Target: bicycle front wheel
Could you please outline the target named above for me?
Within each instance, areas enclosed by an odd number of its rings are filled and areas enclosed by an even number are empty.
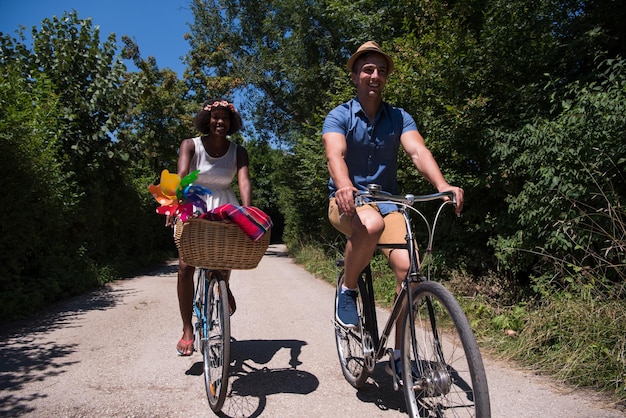
[[[406,309],[403,328],[405,332],[401,349],[403,364],[402,376],[404,393],[409,415],[415,417],[473,417],[486,418],[490,417],[490,404],[485,370],[476,340],[465,315],[458,303],[447,289],[437,282],[428,281],[418,284],[412,294],[413,310]],[[410,311],[414,314],[411,320]]]
[[[365,332],[361,326],[351,329],[344,327],[335,320],[335,336],[338,355],[343,374],[346,380],[354,387],[358,389],[364,385],[369,375],[367,364],[366,354],[364,348],[363,336]],[[360,280],[359,282],[359,290],[356,302],[360,317],[363,310],[363,295],[365,290]],[[344,281],[343,271],[337,282],[334,313],[336,319],[337,311],[337,298]]]
[[[204,365],[204,373],[206,392],[210,407],[215,413],[220,411],[226,398],[230,369],[230,322],[229,305],[227,293],[227,283],[215,272],[210,272],[205,295],[205,305],[204,313],[206,317],[206,325],[203,355]]]

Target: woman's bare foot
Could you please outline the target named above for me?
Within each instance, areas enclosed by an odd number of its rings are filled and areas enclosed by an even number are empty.
[[[177,342],[176,350],[179,356],[189,356],[193,354],[194,350],[194,336],[192,332],[187,333],[183,331],[183,337]]]

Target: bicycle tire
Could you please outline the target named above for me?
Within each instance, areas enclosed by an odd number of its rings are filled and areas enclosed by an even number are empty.
[[[485,370],[477,343],[468,321],[459,304],[450,292],[438,282],[427,281],[419,284],[412,292],[413,302],[415,341],[411,334],[411,325],[408,308],[404,316],[403,327],[404,333],[401,351],[402,363],[403,388],[408,414],[414,417],[468,417],[487,418],[491,417],[489,395]]]
[[[230,370],[230,314],[226,282],[220,277],[219,273],[210,272],[205,293],[205,300],[204,313],[206,320],[205,330],[206,340],[203,342],[204,346],[203,355],[205,386],[208,401],[211,409],[216,413],[220,412],[224,403],[227,393]]]
[[[346,328],[337,323],[335,319],[335,338],[338,356],[344,378],[355,388],[361,388],[365,383],[369,375],[366,365],[363,343],[363,332],[361,326],[351,329]],[[363,311],[363,296],[366,291],[363,284],[359,280],[359,290],[356,302],[360,317]],[[342,271],[337,282],[334,307],[334,317],[336,319],[337,309],[337,298],[344,281],[344,274]]]

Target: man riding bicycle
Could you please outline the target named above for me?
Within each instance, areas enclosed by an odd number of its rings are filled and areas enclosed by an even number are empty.
[[[358,325],[357,307],[355,302],[358,290],[357,283],[359,275],[368,264],[378,243],[400,243],[405,241],[406,228],[403,216],[398,212],[395,205],[379,205],[371,204],[355,208],[354,193],[359,190],[366,190],[367,185],[373,183],[381,185],[382,191],[398,194],[397,175],[398,152],[401,145],[417,169],[439,192],[450,191],[455,193],[457,204],[455,213],[460,214],[463,204],[463,190],[447,183],[418,130],[414,120],[404,109],[392,106],[381,99],[388,75],[394,70],[393,59],[379,48],[377,42],[369,41],[359,47],[346,63],[356,90],[356,97],[330,111],[324,122],[322,136],[330,177],[329,186],[330,190],[328,216],[332,225],[348,237],[345,252],[345,281],[337,301],[337,321],[345,327],[353,328]],[[396,277],[396,296],[409,268],[409,256],[406,249],[383,250]],[[395,374],[400,375],[400,331],[396,323],[394,359]]]

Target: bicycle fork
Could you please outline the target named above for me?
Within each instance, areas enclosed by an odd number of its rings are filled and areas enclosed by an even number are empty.
[[[410,337],[412,342],[411,346],[414,358],[417,363],[418,355],[415,325],[415,317],[411,314],[413,311],[413,283],[420,283],[423,279],[417,274],[411,274],[403,281],[401,290],[396,299],[392,312],[392,317],[388,323],[383,333],[384,336],[389,335],[391,331],[391,326],[395,323],[396,327],[402,326],[406,327],[404,316],[408,316],[408,325],[410,329]],[[389,366],[391,370],[394,391],[398,391],[404,382],[396,372],[394,350],[391,348],[387,348],[386,353],[389,358]],[[422,386],[421,382],[417,382],[412,389],[419,390]],[[402,332],[403,338],[406,338],[406,329]],[[403,308],[402,305],[406,299],[406,303]],[[385,346],[387,344],[382,344],[381,348]],[[412,366],[408,368],[412,370]]]
[[[194,349],[203,354],[205,346],[206,338],[208,332],[207,325],[207,311],[206,300],[208,289],[208,278],[205,272],[201,271],[198,276],[198,281],[196,288],[194,300],[193,311],[196,317],[196,320],[194,324]]]
[[[383,332],[383,338],[381,346],[380,344],[381,349],[386,346],[386,342],[387,336],[391,334],[391,329],[394,324],[398,327],[405,324],[400,324],[402,309],[402,304],[405,297],[404,295],[407,291],[407,281],[405,280],[402,285],[401,291],[397,296],[393,307],[391,316]],[[398,375],[396,371],[395,362],[394,349],[389,347],[385,352],[389,359],[389,367],[391,371],[393,386],[394,391],[399,391],[403,383],[402,379]],[[411,292],[408,292],[407,299],[408,304],[404,308],[407,310],[411,301]]]

